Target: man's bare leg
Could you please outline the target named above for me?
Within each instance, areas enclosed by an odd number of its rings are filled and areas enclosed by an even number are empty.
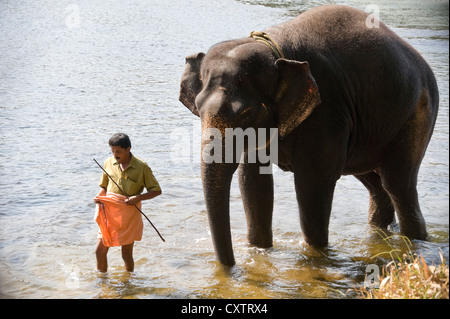
[[[134,241],[133,243],[126,245],[122,246],[122,257],[125,263],[126,270],[133,273],[134,269],[133,249]]]
[[[99,239],[98,239],[96,248],[97,268],[100,272],[106,272],[107,270],[107,255],[109,248],[109,247],[104,246],[104,245],[101,238]]]

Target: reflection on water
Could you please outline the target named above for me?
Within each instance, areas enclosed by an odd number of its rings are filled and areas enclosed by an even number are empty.
[[[208,48],[219,41],[246,36],[253,30],[259,30],[284,21],[313,6],[335,1],[243,1],[222,0],[200,1],[190,0],[162,1],[88,1],[64,2],[52,0],[33,1],[1,1],[0,6],[0,115],[1,119],[0,136],[0,189],[2,196],[0,207],[0,297],[25,298],[355,298],[347,289],[363,284],[368,265],[381,266],[391,260],[390,249],[408,250],[400,236],[388,243],[367,229],[368,194],[364,187],[352,177],[342,177],[336,189],[330,225],[330,247],[320,250],[311,249],[302,243],[292,174],[275,169],[274,248],[258,249],[247,245],[245,218],[236,179],[231,188],[231,226],[237,266],[226,270],[215,261],[203,199],[198,160],[191,155],[186,161],[173,156],[174,129],[189,132],[182,138],[190,150],[196,150],[198,122],[178,101],[178,87],[185,56]],[[419,194],[431,241],[413,241],[412,250],[421,252],[429,260],[437,260],[440,249],[448,259],[448,1],[377,1],[382,19],[423,54],[436,74],[440,90],[441,105],[435,131],[419,175]],[[94,248],[97,228],[93,221],[94,209],[93,197],[97,191],[97,183],[101,173],[91,158],[101,161],[108,156],[107,138],[117,131],[127,132],[132,139],[134,152],[150,164],[163,189],[164,195],[144,204],[143,208],[167,240],[164,244],[146,224],[143,240],[135,245],[135,272],[129,275],[124,269],[119,248],[109,250],[109,273],[102,275],[95,270]],[[363,9],[374,1],[336,1]]]

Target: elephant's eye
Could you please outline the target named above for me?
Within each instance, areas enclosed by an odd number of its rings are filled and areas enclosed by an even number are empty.
[[[240,114],[241,117],[243,117],[247,116],[250,110],[250,108],[244,108]]]

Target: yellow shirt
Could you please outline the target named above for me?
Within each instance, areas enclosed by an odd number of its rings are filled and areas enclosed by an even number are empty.
[[[145,162],[131,154],[131,160],[129,165],[126,169],[122,171],[121,167],[114,157],[107,158],[104,164],[104,168],[108,173],[126,194],[123,194],[104,172],[103,173],[99,186],[107,189],[107,192],[131,196],[137,195],[142,193],[144,186],[149,191],[160,191],[161,189],[149,166]]]

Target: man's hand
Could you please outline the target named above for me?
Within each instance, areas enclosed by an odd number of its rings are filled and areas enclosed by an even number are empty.
[[[96,197],[99,196],[106,196],[107,192],[105,188],[100,188],[99,192],[97,193]],[[98,200],[94,198],[94,202],[97,204],[101,204],[102,203]]]
[[[133,206],[137,204],[141,201],[138,196],[140,195],[137,196],[131,196],[130,198],[125,200],[125,203],[128,205],[133,205]]]
[[[129,199],[125,200],[125,203],[128,205],[135,205],[139,203],[141,201],[148,200],[158,196],[162,194],[161,190],[154,191],[152,190],[148,192],[147,193],[133,196],[132,195]]]

